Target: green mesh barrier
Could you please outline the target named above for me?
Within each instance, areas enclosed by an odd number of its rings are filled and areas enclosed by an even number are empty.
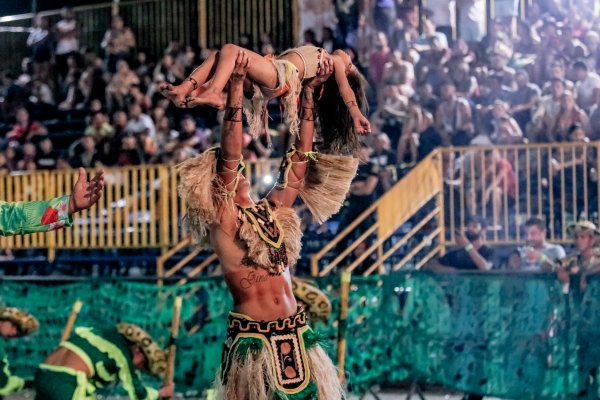
[[[346,376],[351,391],[361,393],[373,385],[410,380],[438,384],[453,389],[492,395],[504,398],[545,399],[574,398],[587,387],[590,374],[597,374],[597,366],[600,362],[600,281],[592,279],[586,292],[582,294],[574,281],[568,295],[563,294],[561,284],[551,275],[451,274],[439,275],[419,272],[367,278],[353,277],[350,294],[347,333]],[[124,320],[141,325],[163,344],[167,342],[173,301],[176,295],[184,296],[175,380],[179,391],[202,392],[211,386],[221,358],[221,347],[231,300],[223,280],[215,278],[192,282],[184,286],[158,289],[156,285],[123,281],[90,281],[68,284],[4,281],[0,283],[0,303],[27,309],[40,318],[41,330],[33,337],[7,341],[7,352],[15,371],[24,377],[31,377],[36,367],[57,344],[73,303],[79,298],[85,303],[76,325],[102,325]],[[327,324],[318,322],[312,326],[327,339],[330,355],[335,358],[339,308],[339,278],[322,278],[315,283],[333,299],[333,317]],[[587,398],[598,398],[598,387],[588,388]]]

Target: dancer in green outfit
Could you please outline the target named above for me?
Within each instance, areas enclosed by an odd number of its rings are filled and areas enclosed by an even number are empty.
[[[173,383],[169,383],[158,390],[143,385],[136,370],[144,370],[158,377],[166,371],[166,355],[150,335],[134,324],[121,323],[114,327],[103,329],[88,327],[77,327],[70,339],[62,344],[41,364],[36,372],[33,385],[36,390],[36,400],[94,400],[96,388],[120,382],[131,400],[154,400],[160,397],[172,397],[174,389]]]

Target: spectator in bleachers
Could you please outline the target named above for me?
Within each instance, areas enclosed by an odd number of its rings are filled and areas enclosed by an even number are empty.
[[[72,66],[67,74],[64,84],[65,84],[63,101],[58,105],[59,109],[67,111],[75,109],[85,101],[85,96],[79,85],[82,73],[78,68]],[[68,57],[68,63],[74,63],[74,57]]]
[[[428,269],[435,272],[452,272],[458,270],[473,270],[488,271],[492,269],[492,264],[493,250],[489,247],[483,244],[482,240],[485,236],[486,226],[483,220],[476,217],[471,217],[466,222],[466,228],[464,232],[460,231],[455,232],[456,241],[458,248],[448,252],[443,256],[436,258],[428,265]]]
[[[561,97],[561,106],[555,122],[551,131],[550,137],[552,141],[568,141],[568,129],[575,124],[579,124],[583,128],[586,133],[589,132],[589,120],[586,114],[576,103],[572,92],[566,90]]]
[[[600,90],[600,77],[593,70],[589,71],[587,66],[584,61],[579,60],[573,64],[573,68],[577,82],[575,86],[575,92],[577,100],[577,105],[583,110],[588,111],[595,102],[596,93]]]
[[[125,106],[125,102],[130,90],[133,85],[139,85],[140,81],[138,76],[129,68],[129,64],[124,60],[119,60],[117,63],[117,72],[112,77],[106,88],[108,105],[109,110],[115,109],[123,109]]]
[[[407,162],[407,155],[408,157],[408,165],[412,165],[416,164],[418,157],[419,135],[424,130],[423,121],[423,112],[415,97],[409,98],[409,101],[402,127],[402,133],[399,139],[397,147],[397,154],[396,154],[398,163],[402,163]]]
[[[142,108],[138,103],[134,103],[130,105],[129,118],[124,130],[128,133],[135,135],[139,135],[145,131],[151,138],[156,138],[156,129],[153,121],[151,117],[146,114],[142,113]]]
[[[369,64],[368,69],[370,82],[378,89],[383,79],[383,74],[386,63],[392,59],[392,52],[388,44],[388,40],[384,32],[378,32],[374,41],[374,50],[371,51],[369,57]]]
[[[329,27],[324,27],[322,31],[322,36],[321,47],[325,49],[328,53],[332,53],[336,50],[341,49],[344,47],[342,42],[336,37],[334,31]]]
[[[117,165],[122,167],[125,166],[129,166],[140,165],[144,163],[144,151],[141,146],[139,141],[133,134],[127,133],[120,137],[121,141],[118,148],[117,157]]]
[[[516,89],[510,96],[509,102],[510,106],[510,112],[519,125],[522,131],[524,132],[530,122],[531,122],[532,114],[540,99],[541,93],[539,86],[530,82],[529,75],[526,70],[522,69],[517,71],[515,77]]]
[[[52,50],[51,46],[52,40],[49,29],[49,23],[47,18],[39,15],[35,19],[35,24],[33,29],[27,39],[27,44],[31,49],[31,58],[33,66],[33,77],[40,79],[44,82],[49,82],[50,76],[50,62],[52,58]]]
[[[348,198],[346,204],[342,210],[339,218],[340,222],[340,231],[353,222],[360,214],[371,206],[376,198],[376,191],[379,181],[378,172],[376,167],[369,159],[369,145],[362,144],[359,154],[360,163],[356,176],[351,184]],[[358,232],[364,232],[371,223],[370,218],[362,222],[358,228]]]
[[[50,138],[46,137],[40,142],[38,151],[37,151],[35,159],[36,167],[39,170],[51,170],[55,169],[58,157],[58,153],[53,149],[53,144]]]
[[[181,129],[176,136],[171,138],[170,142],[166,146],[167,151],[171,153],[181,148],[187,147],[192,148],[198,152],[202,152],[210,147],[212,143],[211,138],[211,131],[207,129],[199,128],[194,117],[188,114],[181,119]]]
[[[491,138],[494,143],[501,144],[517,144],[522,143],[523,137],[523,133],[518,123],[509,113],[508,104],[501,100],[496,100],[493,105],[492,114],[492,131]]]
[[[26,108],[21,107],[16,112],[16,122],[11,130],[7,134],[7,138],[9,142],[12,141],[22,143],[30,141],[36,141],[41,137],[45,137],[48,133],[46,127],[38,121],[31,120],[30,115]]]
[[[375,25],[375,27],[379,32],[383,32],[388,37],[392,35],[392,28],[396,19],[396,4],[395,0],[375,0],[375,3],[373,11],[373,18]]]
[[[77,168],[81,167],[88,168],[95,168],[101,160],[101,156],[97,150],[96,143],[92,136],[85,136],[73,145],[70,151],[71,155],[69,162],[72,168]]]
[[[550,140],[552,131],[558,116],[561,110],[561,103],[563,95],[565,92],[565,81],[559,78],[553,78],[551,86],[551,94],[541,98],[539,105],[535,111],[532,120],[533,125],[529,131],[529,137],[535,141],[543,142]]]
[[[106,56],[107,68],[109,72],[114,73],[117,71],[117,62],[121,60],[128,61],[132,51],[136,45],[135,37],[131,29],[125,26],[122,17],[117,15],[112,17],[111,28],[107,30],[101,43],[101,47],[105,50]]]
[[[79,83],[79,87],[84,97],[84,106],[91,106],[91,104],[94,100],[99,101],[104,105],[106,101],[106,82],[104,78],[102,59],[94,54],[87,57],[87,65],[82,74]]]
[[[75,15],[72,9],[68,7],[64,7],[61,11],[62,19],[55,24],[53,29],[56,41],[55,57],[56,69],[60,79],[65,79],[68,70],[67,61],[69,56],[78,57],[79,55],[79,43],[80,31],[79,26],[75,18]]]
[[[446,81],[442,84],[441,91],[441,98],[442,102],[438,105],[435,116],[436,129],[441,136],[445,145],[465,146],[463,145],[469,145],[473,131],[471,106],[464,98],[456,96],[454,83],[450,81]]]
[[[181,64],[175,62],[172,55],[167,53],[163,56],[161,60],[156,66],[153,72],[153,80],[159,75],[164,76],[164,81],[171,84],[177,84],[181,82],[186,77],[185,72],[185,67]]]
[[[372,142],[372,151],[369,157],[369,162],[375,167],[378,177],[377,198],[391,188],[397,180],[396,165],[396,152],[392,151],[390,139],[385,133],[379,133],[374,136]]]
[[[91,124],[84,130],[84,135],[91,136],[97,143],[106,138],[111,138],[114,134],[114,128],[109,124],[107,115],[102,112],[95,112],[92,117]]]
[[[458,7],[458,23],[460,27],[459,38],[464,40],[469,43],[479,42],[483,37],[485,32],[486,4],[485,0],[455,0]]]
[[[558,261],[566,257],[565,249],[562,246],[553,244],[547,242],[547,231],[544,219],[537,217],[531,217],[525,222],[526,234],[526,245],[518,248],[511,254],[508,264],[508,269],[516,271],[527,271],[540,272],[544,270],[548,271],[552,271]]]
[[[36,150],[36,146],[32,143],[29,142],[22,145],[22,154],[21,158],[17,163],[17,168],[20,170],[35,170]],[[32,167],[33,164],[33,169]]]

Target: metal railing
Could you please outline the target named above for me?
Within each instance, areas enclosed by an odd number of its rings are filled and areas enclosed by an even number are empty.
[[[428,156],[354,221],[347,226],[340,226],[341,231],[335,238],[311,258],[311,272],[313,276],[324,276],[335,270],[341,270],[357,273],[360,266],[360,273],[367,276],[375,272],[383,273],[389,270],[398,270],[410,263],[417,270],[436,255],[442,253],[445,247],[442,168],[441,153],[437,151]],[[368,244],[365,250],[360,251],[356,249],[364,243]],[[400,253],[402,258],[394,260]],[[406,231],[401,231],[401,227],[406,227]],[[419,216],[418,222],[414,217]]]
[[[447,237],[448,242],[454,242],[456,229],[464,227],[466,218],[471,214],[485,218],[489,225],[486,241],[496,244],[516,244],[524,241],[523,224],[530,216],[543,216],[548,224],[549,241],[561,243],[570,241],[567,231],[568,225],[582,217],[597,222],[599,205],[599,183],[597,174],[600,169],[599,148],[600,143],[554,143],[550,144],[448,148],[442,149],[444,170]]]
[[[0,246],[5,249],[47,248],[50,260],[54,258],[55,250],[59,249],[148,248],[160,248],[166,251],[187,238],[187,234],[181,226],[180,219],[185,210],[185,205],[177,194],[178,178],[173,167],[165,165],[150,165],[138,167],[110,168],[105,170],[105,191],[97,205],[75,216],[73,227],[57,231],[23,236],[5,237],[0,238]],[[77,177],[76,171],[67,171],[57,170],[40,172],[13,174],[0,177],[0,199],[7,201],[26,201],[46,199],[70,193]],[[256,178],[273,177],[279,165],[279,161],[274,159],[248,163],[245,173],[256,191],[263,191],[267,183]]]

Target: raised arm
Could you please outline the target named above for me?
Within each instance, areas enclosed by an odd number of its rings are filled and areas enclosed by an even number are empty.
[[[239,178],[239,174],[243,164],[242,160],[243,140],[242,119],[243,85],[245,77],[249,67],[249,58],[245,52],[240,51],[238,55],[230,82],[226,104],[223,124],[222,129],[221,154],[217,169],[218,173],[225,184],[227,191],[231,192],[235,191]]]
[[[276,185],[271,191],[268,196],[269,200],[276,202],[288,207],[293,205],[299,193],[300,188],[303,183],[306,174],[309,158],[314,156],[313,150],[314,124],[315,115],[314,96],[315,89],[320,87],[329,77],[333,71],[333,64],[332,60],[326,60],[320,69],[317,76],[309,81],[305,84],[302,98],[300,131],[293,147],[287,154],[280,168],[280,174]]]

